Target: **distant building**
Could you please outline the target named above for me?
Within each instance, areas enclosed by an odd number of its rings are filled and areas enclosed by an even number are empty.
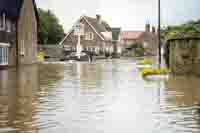
[[[122,52],[122,48],[120,44],[120,38],[121,28],[119,28],[115,27],[117,28],[112,28],[112,40],[115,54],[116,53],[117,54],[121,54]]]
[[[101,15],[96,15],[96,18],[94,18],[86,16],[81,16],[74,25],[78,24],[80,23],[84,25],[84,34],[85,35],[81,36],[81,40],[80,42],[82,47],[84,51],[89,51],[97,53],[103,53],[108,52],[112,53],[114,50],[112,42],[112,30],[108,23],[102,20]],[[66,51],[76,51],[76,46],[78,41],[78,37],[74,34],[74,27],[71,28],[71,29],[60,43],[60,45],[63,45]]]
[[[9,66],[15,66],[25,64],[31,64],[36,62],[37,44],[37,30],[39,17],[38,16],[35,0],[0,0],[0,67]]]
[[[144,48],[146,48],[148,53],[154,55],[158,54],[157,53],[157,51],[158,41],[156,32],[155,27],[152,27],[152,31],[150,31],[151,27],[150,29],[150,24],[146,24],[145,29],[145,31],[122,31],[120,34],[120,44],[122,48],[122,51],[124,51],[129,48],[133,45],[137,43],[138,43],[142,44]]]

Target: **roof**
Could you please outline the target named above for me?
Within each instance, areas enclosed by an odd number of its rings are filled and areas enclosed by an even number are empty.
[[[83,19],[88,23],[88,24],[94,31],[102,40],[107,40],[107,37],[105,36],[104,35],[105,32],[112,32],[112,28],[110,27],[108,23],[102,20],[102,21],[100,24],[96,18],[94,18],[87,16],[81,16],[80,18],[75,24],[79,22]],[[59,44],[62,45],[63,43],[71,32],[73,32],[73,26],[70,30]]]
[[[96,18],[88,17],[89,16],[84,16],[84,17],[93,27],[98,33],[99,34],[105,39],[107,38],[103,36],[105,35],[102,34],[102,32],[111,32],[112,30],[108,23],[102,20],[102,21],[100,24]]]
[[[12,19],[18,19],[20,15],[20,11],[23,4],[24,0],[0,0],[0,14],[5,13],[6,13],[6,16]],[[39,20],[39,18],[38,14],[35,0],[33,0],[34,7],[36,15],[37,20]]]
[[[144,33],[144,31],[122,31],[120,34],[120,38],[123,39],[128,40],[132,40],[139,39]]]

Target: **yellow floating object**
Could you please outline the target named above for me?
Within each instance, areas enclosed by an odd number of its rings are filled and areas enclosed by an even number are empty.
[[[40,61],[44,61],[44,53],[42,52],[38,52],[37,55],[37,60]]]
[[[171,71],[166,68],[159,68],[161,69],[155,68],[144,68],[142,71],[142,76],[155,75],[168,75],[166,74],[171,73],[169,72]]]

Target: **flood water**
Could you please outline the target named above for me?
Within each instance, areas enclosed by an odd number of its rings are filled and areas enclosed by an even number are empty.
[[[189,77],[176,77],[170,76],[169,79],[143,79],[140,74],[133,59],[118,59],[116,60],[98,61],[94,63],[58,63],[28,66],[16,69],[0,70],[0,133],[200,133],[200,79]]]

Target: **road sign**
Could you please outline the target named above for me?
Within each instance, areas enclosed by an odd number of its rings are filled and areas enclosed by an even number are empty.
[[[80,23],[79,23],[75,25],[74,28],[74,34],[78,36],[84,35],[84,24]]]

